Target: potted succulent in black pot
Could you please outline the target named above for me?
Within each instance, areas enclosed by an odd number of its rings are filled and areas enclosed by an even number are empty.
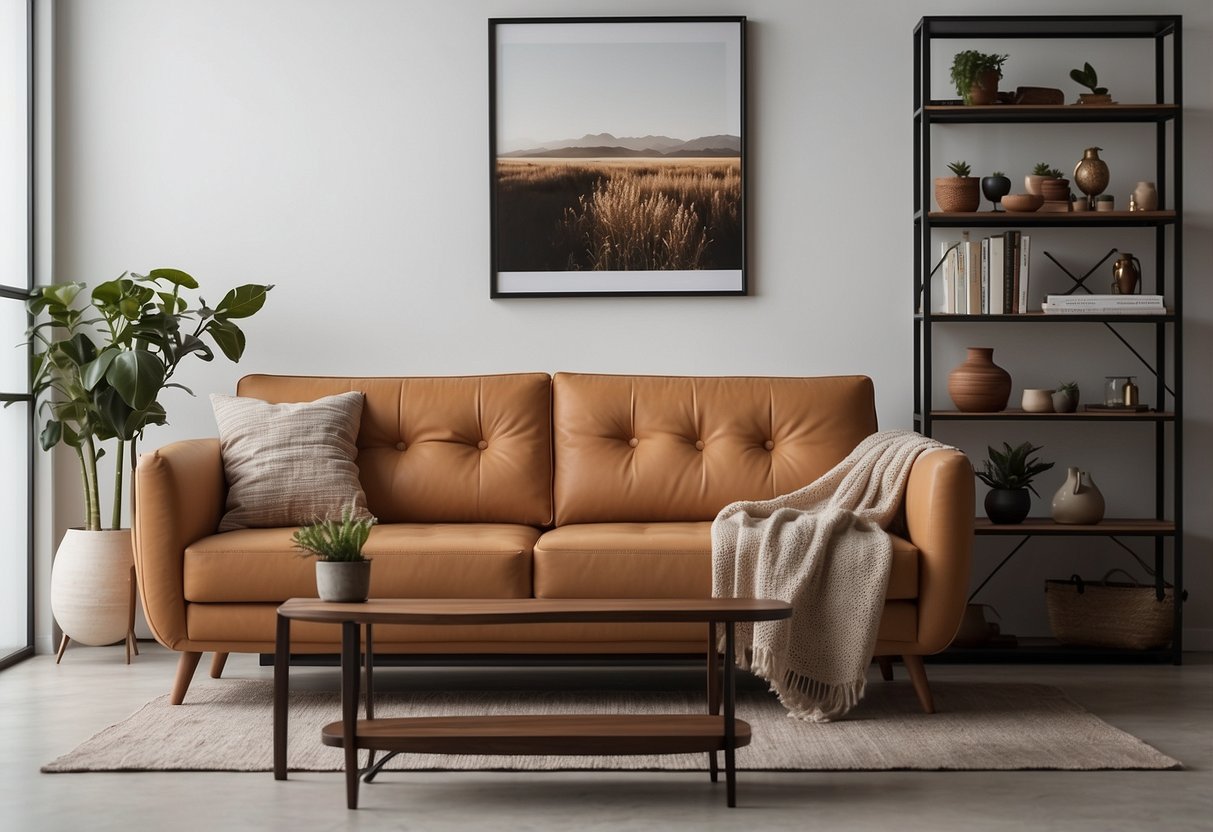
[[[316,580],[318,595],[321,600],[332,602],[364,602],[369,596],[371,560],[363,555],[363,548],[376,521],[374,517],[360,517],[354,505],[343,507],[340,519],[327,518],[296,530],[291,539],[303,556],[316,556]]]
[[[1042,448],[1025,442],[1013,448],[1004,441],[1002,453],[988,446],[989,457],[975,475],[991,489],[985,497],[984,508],[991,522],[997,524],[1017,524],[1023,522],[1031,509],[1031,497],[1028,490],[1039,495],[1031,484],[1034,477],[1054,467],[1054,463],[1045,463],[1029,456]]]
[[[966,50],[955,55],[951,70],[951,78],[955,86],[957,94],[962,97],[966,105],[987,105],[996,103],[998,91],[998,83],[1002,77],[1001,67],[1009,55],[989,54],[974,50]]]
[[[1000,211],[1000,200],[1009,193],[1011,188],[1011,180],[1001,171],[994,171],[988,176],[981,178],[981,189],[983,194],[993,205],[993,211]]]

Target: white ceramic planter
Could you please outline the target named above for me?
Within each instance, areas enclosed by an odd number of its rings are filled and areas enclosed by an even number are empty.
[[[62,540],[53,561],[51,579],[51,606],[54,617],[60,628],[74,643],[86,645],[108,645],[124,640],[129,628],[133,552],[131,531],[127,529],[98,531],[69,529]]]

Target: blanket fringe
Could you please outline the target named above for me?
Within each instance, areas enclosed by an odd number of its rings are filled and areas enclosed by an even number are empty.
[[[767,648],[754,647],[746,649],[738,659],[741,666],[767,681],[782,703],[789,711],[789,717],[815,722],[828,722],[845,714],[859,703],[863,697],[866,679],[862,678],[846,683],[832,684],[800,674],[786,667],[780,668],[773,651]]]

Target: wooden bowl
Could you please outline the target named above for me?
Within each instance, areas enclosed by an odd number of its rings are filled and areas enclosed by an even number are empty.
[[[1043,205],[1044,197],[1037,194],[1010,194],[1003,197],[1000,203],[1004,209],[1009,212],[1035,212]]]

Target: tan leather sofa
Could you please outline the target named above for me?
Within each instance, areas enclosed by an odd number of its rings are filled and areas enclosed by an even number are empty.
[[[237,394],[277,403],[306,401],[355,389],[366,394],[356,457],[369,508],[379,518],[365,549],[374,560],[371,596],[475,598],[705,597],[711,593],[710,524],[721,508],[734,500],[770,498],[797,489],[827,471],[877,428],[872,382],[863,376],[806,378],[626,376],[534,373],[475,377],[379,378],[248,376],[239,382]],[[171,702],[182,702],[202,652],[215,651],[212,675],[219,676],[228,652],[273,652],[276,606],[291,596],[315,596],[313,560],[299,557],[290,542],[291,528],[253,529],[215,533],[225,506],[225,480],[217,438],[176,442],[140,457],[135,477],[135,560],[146,617],[157,640],[181,654]],[[876,652],[889,679],[889,657],[901,656],[925,709],[932,707],[920,657],[946,648],[959,626],[969,577],[974,509],[972,469],[961,452],[941,451],[921,457],[912,470],[905,499],[904,537],[895,536],[892,571]],[[375,650],[388,654],[535,655],[693,654],[705,651],[706,633],[695,625],[517,625],[505,627],[379,627]],[[296,622],[292,650],[297,653],[336,653],[341,639],[338,626]]]

